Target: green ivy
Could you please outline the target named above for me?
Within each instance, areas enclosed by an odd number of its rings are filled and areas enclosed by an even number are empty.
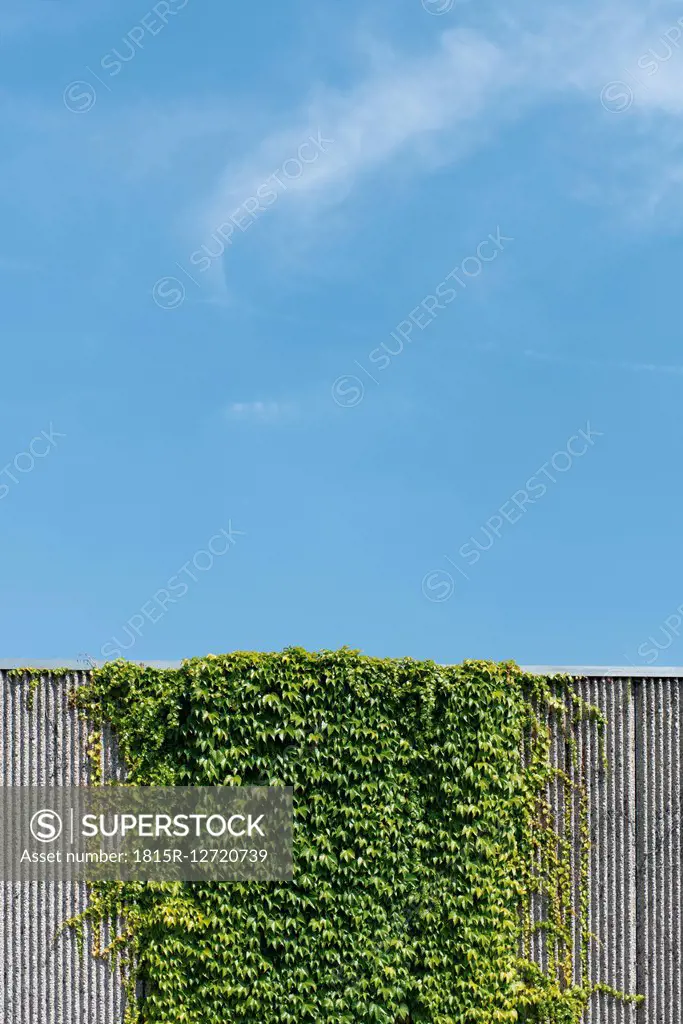
[[[314,653],[289,648],[276,654],[242,653],[188,660],[177,670],[160,670],[120,661],[96,669],[76,699],[96,730],[112,725],[132,785],[286,785],[294,787],[294,881],[286,883],[100,883],[91,887],[89,907],[76,926],[125,918],[126,930],[106,949],[96,951],[121,964],[130,997],[127,1021],[149,1024],[498,1024],[517,1021],[578,1024],[597,986],[589,978],[587,802],[579,780],[590,767],[579,765],[574,733],[581,722],[602,733],[602,714],[578,698],[571,679],[531,677],[513,664],[468,661],[460,666],[366,657],[352,650]],[[532,903],[543,906],[548,968],[544,974],[532,958]],[[578,902],[572,887],[573,806],[580,808],[582,853]],[[558,822],[548,796],[553,785],[563,789],[564,819]],[[560,764],[551,762],[551,722],[564,748]],[[575,950],[575,904],[581,919],[581,941]],[[134,999],[137,980],[145,980],[145,999]]]
[[[17,682],[28,682],[28,689],[26,703],[28,709],[33,710],[36,693],[44,679],[49,676],[54,677],[68,677],[71,673],[71,669],[66,667],[57,667],[48,669],[44,669],[27,666],[25,667],[18,667],[7,669],[7,678],[12,681]]]

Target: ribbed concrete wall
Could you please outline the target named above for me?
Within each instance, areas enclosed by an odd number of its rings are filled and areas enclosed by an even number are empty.
[[[641,1019],[658,1024],[681,1024],[683,1017],[681,994],[683,938],[683,908],[681,904],[681,870],[682,866],[681,819],[683,804],[681,793],[681,771],[683,750],[681,742],[681,680],[642,679],[636,682],[634,694],[636,729],[637,769],[636,792],[637,879],[637,928],[638,984],[647,997],[647,1016]]]
[[[576,682],[579,693],[605,713],[609,722],[605,739],[609,771],[602,770],[593,731],[587,724],[577,731],[578,763],[592,766],[586,775],[591,843],[590,859],[591,930],[597,938],[591,941],[590,978],[622,990],[643,993],[647,999],[642,1007],[625,1006],[604,995],[594,996],[589,1017],[591,1024],[683,1024],[682,991],[683,909],[681,905],[682,721],[682,678],[605,678],[595,675]],[[79,956],[73,936],[68,931],[55,938],[59,924],[85,907],[85,886],[69,884],[17,886],[0,884],[0,1004],[3,1024],[121,1024],[125,1006],[120,984],[107,966],[89,955]],[[69,705],[68,692],[86,679],[80,671],[59,679],[46,672],[29,709],[29,681],[9,680],[7,672],[0,672],[0,785],[85,785],[88,781],[85,727]],[[578,802],[572,799],[574,877],[579,875]],[[120,775],[114,744],[105,740],[103,761],[108,774]],[[572,771],[565,745],[555,738],[553,755],[557,763]],[[540,963],[548,962],[543,932],[534,938],[534,954]],[[561,821],[564,813],[562,787],[555,787],[550,795]],[[579,950],[582,939],[577,915],[574,943]],[[543,908],[535,907],[537,920]]]
[[[589,975],[591,981],[605,983],[618,990],[634,994],[643,990],[638,988],[637,911],[637,843],[636,828],[637,760],[635,714],[632,690],[628,680],[593,679],[577,683],[578,691],[586,701],[599,707],[607,717],[608,723],[604,739],[608,770],[603,769],[600,749],[596,749],[596,732],[589,724],[584,724],[579,735],[579,760],[593,768],[584,774],[588,798],[589,831],[591,846],[589,857],[590,897],[590,930],[600,941],[591,941]],[[593,996],[590,1020],[596,1024],[636,1024],[640,1021],[654,1022],[656,1018],[646,1014],[631,1004],[623,1004],[603,994]],[[672,1014],[668,1024],[680,1020]]]
[[[83,957],[79,954],[73,933],[67,930],[56,936],[60,924],[86,908],[86,885],[54,882],[19,885],[0,883],[0,1009],[2,1024],[120,1024],[124,1015],[124,1000],[121,985],[106,963],[91,956],[92,944],[89,940]],[[11,680],[6,672],[0,673],[0,785],[87,785],[89,780],[86,727],[69,704],[69,692],[85,680],[81,673],[59,678],[47,673],[30,698],[29,680]],[[111,743],[105,743],[106,763],[111,767],[117,762]]]

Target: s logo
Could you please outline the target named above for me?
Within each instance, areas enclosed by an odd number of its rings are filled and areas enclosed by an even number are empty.
[[[61,834],[63,826],[60,815],[54,811],[45,809],[37,812],[32,816],[30,823],[30,831],[34,838],[39,842],[46,843],[55,841]]]

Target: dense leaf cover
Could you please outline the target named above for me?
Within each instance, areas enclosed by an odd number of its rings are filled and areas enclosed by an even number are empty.
[[[117,735],[131,785],[292,785],[295,791],[294,882],[95,884],[85,918],[96,924],[124,913],[128,930],[103,953],[123,962],[132,994],[136,977],[144,978],[147,996],[140,1004],[131,997],[128,1020],[157,1024],[418,1024],[497,1024],[518,1021],[580,1022],[592,990],[583,965],[575,985],[570,823],[558,827],[548,801],[550,783],[571,787],[569,776],[550,763],[549,718],[560,722],[570,757],[576,757],[572,733],[579,720],[601,730],[601,715],[576,697],[569,680],[532,678],[513,664],[470,662],[446,668],[427,661],[373,659],[349,650],[314,653],[291,648],[276,654],[240,653],[189,660],[176,670],[157,670],[119,660],[95,671],[77,699],[96,729],[108,721]],[[530,961],[533,893],[543,893],[550,960],[545,975]],[[588,843],[583,819],[582,878],[585,883]],[[591,939],[583,920],[583,957]],[[587,917],[587,897],[583,892],[580,916]]]

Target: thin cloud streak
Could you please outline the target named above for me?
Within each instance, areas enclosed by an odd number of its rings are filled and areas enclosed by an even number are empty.
[[[618,369],[630,372],[643,373],[651,373],[671,375],[683,375],[683,365],[643,363],[628,361],[619,361],[573,358],[549,353],[544,353],[533,350],[525,350],[523,356],[538,361],[557,363],[582,367],[592,367],[600,369]]]
[[[282,422],[291,419],[296,413],[296,408],[293,404],[274,401],[259,401],[233,402],[225,410],[226,417],[233,421],[248,423],[273,424]]]

